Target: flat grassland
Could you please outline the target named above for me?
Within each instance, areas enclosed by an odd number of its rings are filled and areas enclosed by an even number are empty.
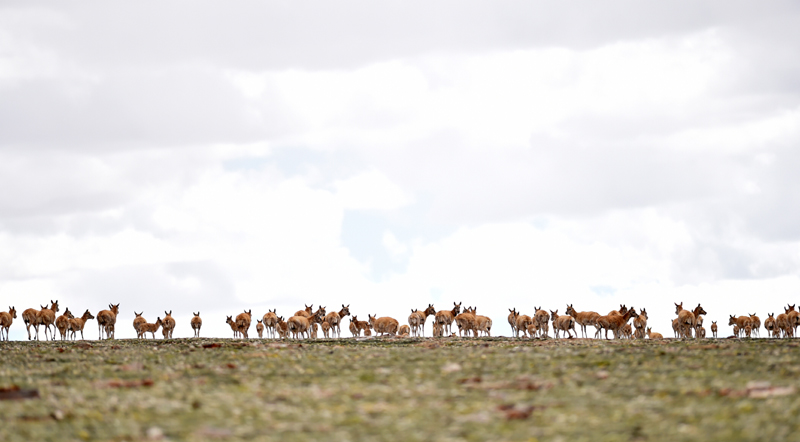
[[[90,341],[86,342],[0,342],[0,441],[88,440],[252,440],[409,441],[452,440],[677,441],[800,440],[800,340],[615,341],[570,340],[454,339],[388,339],[285,342],[211,339]]]

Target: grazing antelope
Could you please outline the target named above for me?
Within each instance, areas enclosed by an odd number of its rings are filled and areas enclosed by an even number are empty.
[[[476,318],[474,312],[475,310],[468,308],[466,308],[464,312],[459,314],[455,317],[455,321],[459,330],[459,337],[465,337],[463,336],[469,337],[469,333],[473,332],[474,336],[477,337],[476,324]]]
[[[271,338],[273,339],[275,338],[275,334],[277,323],[277,318],[276,309],[268,310],[268,312],[262,316],[262,321],[268,332]]]
[[[552,317],[553,326],[555,338],[558,339],[561,331],[568,333],[568,338],[572,339],[571,331],[576,333],[575,337],[577,337],[577,332],[575,329],[575,319],[571,316],[567,315],[559,316],[557,312],[559,311],[557,310],[553,311],[550,311],[550,317]]]
[[[516,321],[519,314],[519,312],[517,312],[515,308],[513,309],[509,309],[508,321],[514,336],[518,336],[517,328],[516,325]]]
[[[402,337],[407,337],[410,333],[410,327],[407,325],[403,325],[399,327],[397,334]]]
[[[711,329],[713,338],[716,339],[718,338],[718,328],[717,323],[716,321],[712,321]]]
[[[437,314],[433,304],[429,304],[427,308],[421,311],[413,309],[411,314],[408,318],[408,323],[410,327],[411,331],[414,336],[418,336],[420,335],[424,337],[424,327],[428,316]]]
[[[608,339],[608,332],[612,331],[615,339],[620,337],[620,329],[627,324],[630,319],[637,314],[632,306],[630,309],[625,309],[625,314],[611,314],[604,316],[600,316],[597,321],[600,328],[605,330],[605,338]]]
[[[451,325],[455,318],[461,311],[461,303],[456,304],[454,301],[454,308],[451,310],[444,310],[440,311],[435,314],[435,321],[443,325],[443,329],[447,334],[451,334]]]
[[[263,335],[264,329],[263,320],[259,319],[257,319],[257,323],[256,327],[257,333],[260,339],[263,339]]]
[[[750,316],[743,316],[735,317],[734,315],[730,315],[729,320],[729,325],[734,325],[738,326],[738,333],[734,333],[738,336],[736,337],[741,337],[741,334],[745,332],[745,327],[750,326],[752,330],[752,324]]]
[[[533,323],[531,316],[518,314],[516,318],[516,331],[515,338],[519,338],[519,332],[522,331],[524,338],[529,336],[528,326]]]
[[[37,313],[37,323],[36,327],[37,335],[38,340],[38,329],[39,325],[45,326],[45,336],[47,340],[47,334],[50,329],[50,325],[54,327],[50,334],[51,336],[51,340],[55,340],[55,325],[54,325],[56,318],[55,313],[59,311],[58,301],[52,301],[51,299],[51,304],[50,308],[44,307]]]
[[[28,334],[28,339],[30,340],[32,339],[30,329],[32,326],[36,329],[38,322],[37,316],[39,312],[39,310],[32,308],[30,308],[23,311],[22,316],[23,321],[26,327]],[[38,331],[37,329],[36,339],[38,340]]]
[[[652,340],[657,339],[663,339],[663,337],[660,333],[652,332],[652,328],[648,326],[647,330],[647,334],[648,338]]]
[[[133,326],[135,330],[137,333],[137,339],[142,337],[142,333],[140,332],[139,327],[143,324],[147,323],[146,319],[142,316],[144,312],[138,313],[137,314],[134,310],[135,317],[133,321]]]
[[[343,318],[350,315],[349,304],[346,306],[342,303],[342,309],[338,312],[334,311],[326,315],[325,315],[323,324],[327,323],[329,325],[329,329],[335,334],[337,338],[341,337],[340,323]],[[329,336],[325,333],[324,324],[323,327],[323,332],[326,338]]]
[[[155,339],[155,332],[158,331],[159,327],[163,326],[163,321],[159,316],[155,323],[145,323],[140,325],[139,330],[141,330],[142,335],[146,340],[146,333],[149,332],[152,334],[152,338]]]
[[[8,341],[9,339],[9,329],[13,322],[13,319],[17,318],[16,310],[14,306],[10,307],[8,312],[0,312],[0,341],[3,337],[3,331],[5,331],[5,340]]]
[[[199,338],[200,336],[200,332],[202,325],[202,319],[201,319],[199,311],[197,313],[193,313],[193,316],[190,323],[194,333],[194,337]]]
[[[586,311],[578,312],[574,309],[572,304],[569,304],[567,307],[566,313],[574,318],[576,322],[580,327],[582,331],[582,336],[587,339],[588,333],[586,328],[589,324],[595,326],[597,319],[600,315],[596,312],[592,311]]]
[[[109,303],[109,310],[102,310],[97,314],[97,318],[99,333],[99,339],[101,339],[105,330],[107,339],[114,339],[114,326],[116,322],[117,315],[119,314],[119,304],[114,305]]]
[[[173,332],[176,325],[176,322],[172,316],[172,310],[168,311],[170,312],[165,311],[165,317],[162,321],[163,333],[165,339],[173,339]]]
[[[538,332],[541,337],[548,337],[549,329],[549,323],[551,315],[541,307],[535,308],[535,313],[532,319],[537,325]],[[556,332],[555,327],[555,322],[554,325],[554,332]]]
[[[753,332],[755,336],[760,337],[760,335],[761,319],[755,314],[750,314],[751,321],[752,327],[752,332]]]
[[[69,322],[70,319],[74,319],[74,315],[69,311],[69,308],[65,308],[64,314],[60,315],[55,321],[55,328],[59,329],[60,336],[62,341],[66,339],[68,330]]]
[[[86,322],[91,319],[96,319],[87,309],[82,316],[78,318],[74,318],[70,319],[68,325],[68,329],[71,333],[71,339],[74,340],[76,335],[76,332],[80,331],[81,335],[81,339],[84,340],[83,330]]]
[[[248,333],[251,322],[251,318],[252,318],[251,314],[252,310],[244,311],[244,312],[237,315],[236,320],[236,324],[239,329],[240,333],[243,335],[244,339],[249,339]]]
[[[389,317],[384,317],[376,318],[377,315],[368,315],[369,325],[373,329],[382,336],[385,334],[395,335],[398,329],[399,323],[396,319]],[[437,317],[438,319],[438,312]]]
[[[476,315],[476,331],[479,336],[483,332],[488,337],[492,336],[491,335],[492,320],[489,317],[481,315]]]
[[[638,317],[634,318],[633,325],[637,332],[641,332],[639,334],[643,339],[644,333],[645,328],[646,330],[648,317],[646,310],[647,309],[642,308]],[[635,334],[635,337],[640,337]]]
[[[764,327],[767,331],[769,337],[774,337],[779,330],[776,325],[776,319],[775,321],[774,313],[770,313],[764,321]]]

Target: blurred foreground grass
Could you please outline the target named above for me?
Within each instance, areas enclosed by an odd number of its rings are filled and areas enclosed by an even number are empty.
[[[199,339],[160,341],[0,342],[0,397],[16,395],[9,387],[38,391],[38,399],[0,400],[0,441],[91,440],[323,440],[404,441],[455,440],[673,441],[800,440],[800,341],[787,340],[626,341],[520,341],[496,338],[425,340],[375,339],[356,342],[352,339],[287,342]]]

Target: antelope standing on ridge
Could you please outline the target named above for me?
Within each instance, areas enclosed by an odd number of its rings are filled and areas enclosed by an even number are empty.
[[[17,318],[16,310],[14,306],[10,306],[8,312],[0,312],[0,340],[3,340],[3,331],[5,332],[5,338],[4,340],[9,341],[9,329],[13,322],[13,319]]]
[[[548,337],[549,329],[549,323],[551,316],[547,311],[542,309],[542,307],[535,308],[535,312],[532,319],[537,325],[537,330],[540,336],[545,338]],[[555,332],[555,322],[554,324],[554,334]]]
[[[712,321],[711,329],[713,338],[716,339],[718,338],[718,328],[717,323],[716,321]]]
[[[163,334],[164,339],[173,339],[173,332],[176,325],[176,322],[172,316],[172,310],[168,311],[170,312],[165,311],[165,318],[162,320]]]
[[[147,323],[141,324],[139,328],[146,340],[146,333],[149,332],[152,334],[152,338],[155,339],[155,332],[158,331],[159,327],[163,326],[162,318],[158,317],[155,323]]]
[[[81,339],[84,340],[83,330],[86,322],[91,319],[96,319],[87,309],[81,317],[70,319],[69,322],[68,329],[71,333],[71,339],[75,340],[76,332],[80,331],[81,335]]]
[[[350,315],[349,304],[346,306],[342,303],[342,309],[338,312],[334,311],[324,316],[324,323],[329,324],[330,329],[332,333],[336,335],[337,339],[341,337],[340,323],[343,318]],[[324,327],[322,332],[325,332]],[[327,333],[325,335],[327,338]]]
[[[114,305],[109,303],[109,310],[102,310],[97,314],[97,318],[99,333],[99,339],[102,339],[103,335],[103,331],[106,331],[106,339],[114,339],[115,336],[114,331],[117,315],[119,314],[119,304]]]
[[[586,327],[589,325],[595,326],[596,322],[600,315],[596,312],[592,311],[587,311],[577,312],[571,303],[567,307],[566,313],[574,318],[576,322],[580,327],[582,331],[582,337],[588,338],[588,333]]]
[[[613,310],[609,315],[599,317],[596,323],[600,326],[600,330],[605,329],[605,338],[608,339],[608,332],[612,331],[615,339],[620,337],[620,330],[632,317],[636,315],[635,309],[632,306],[630,309],[625,309],[625,314],[614,314]]]
[[[519,338],[519,332],[522,331],[524,338],[529,336],[528,326],[532,324],[533,322],[532,318],[527,315],[518,314],[516,318],[516,331],[515,338]]]
[[[568,333],[568,338],[572,339],[571,331],[574,331],[576,333],[575,337],[577,337],[577,332],[575,329],[575,325],[576,321],[572,316],[568,315],[558,316],[558,310],[554,310],[556,311],[551,311],[549,316],[552,317],[553,326],[555,338],[558,339],[561,331]]]
[[[473,332],[474,336],[477,337],[476,324],[475,310],[470,308],[466,308],[463,313],[458,314],[455,318],[455,321],[458,328],[460,337],[469,337],[469,333]]]
[[[492,320],[486,316],[476,314],[476,332],[479,336],[481,333],[485,333],[487,337],[490,337],[491,335]]]
[[[37,333],[37,340],[38,338],[38,326],[41,325],[45,326],[45,335],[47,340],[47,333],[50,328],[50,325],[54,327],[50,334],[51,336],[51,340],[55,340],[55,321],[56,319],[55,313],[59,311],[58,301],[52,301],[51,299],[51,304],[50,308],[44,307],[37,313],[37,323],[36,327]]]
[[[263,334],[264,330],[263,320],[259,319],[257,319],[257,323],[256,328],[257,333],[260,339],[263,338]]]
[[[134,311],[135,317],[133,321],[133,326],[137,334],[137,339],[142,338],[142,334],[143,334],[140,330],[140,326],[143,324],[147,323],[146,319],[142,316],[144,312],[138,313],[136,313],[134,309]]]
[[[774,313],[770,313],[764,321],[764,327],[767,331],[768,337],[774,337],[777,330],[775,316],[774,318]]]
[[[236,318],[235,322],[240,334],[241,333],[245,339],[249,339],[248,334],[252,316],[251,315],[252,310],[251,310],[238,314]]]
[[[755,314],[750,314],[752,329],[753,333],[758,337],[760,337],[760,335],[761,319]]]
[[[729,320],[729,325],[733,325],[737,326],[738,332],[739,333],[735,333],[737,337],[741,337],[741,334],[745,332],[745,327],[750,326],[752,330],[752,322],[750,316],[741,316],[737,317],[733,315],[730,315]]]
[[[202,325],[202,320],[200,316],[200,312],[198,311],[197,313],[193,313],[193,317],[191,319],[190,323],[194,333],[194,334],[195,339],[200,337],[200,332]]]
[[[69,308],[65,308],[64,314],[60,315],[55,321],[55,326],[59,331],[60,337],[62,341],[67,339],[67,334],[70,320],[74,319],[74,315],[69,311]]]
[[[276,313],[276,309],[268,310],[268,312],[262,316],[262,321],[269,335],[273,339],[275,339],[275,334],[278,321],[277,320],[278,317]]]
[[[449,334],[451,333],[451,325],[455,318],[461,311],[461,303],[454,303],[454,308],[451,310],[444,310],[440,311],[435,314],[435,321],[441,324],[446,333]]]
[[[33,308],[29,308],[24,310],[22,314],[22,318],[27,330],[28,334],[28,339],[30,340],[32,339],[30,329],[32,326],[36,331],[36,338],[38,341],[38,331],[36,328],[38,324],[37,316],[39,312],[39,310]]]
[[[519,311],[518,313],[515,308],[513,309],[509,309],[508,322],[511,328],[512,333],[514,336],[518,336],[517,325],[516,327],[517,316],[519,315]]]
[[[408,323],[410,327],[413,336],[417,336],[422,335],[424,338],[424,327],[428,316],[437,314],[433,304],[429,304],[427,308],[421,311],[412,308],[412,312],[408,318]]]

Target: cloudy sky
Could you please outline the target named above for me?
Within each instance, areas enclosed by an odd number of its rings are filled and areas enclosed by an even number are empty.
[[[448,308],[456,300],[494,318],[494,334],[509,334],[508,307],[531,313],[535,305],[563,312],[567,304],[604,313],[622,303],[647,308],[654,330],[669,336],[675,302],[701,303],[728,336],[727,315],[776,312],[785,304],[800,302],[800,5],[796,2],[726,2],[711,2],[373,2],[83,2],[79,3],[6,1],[0,7],[0,305],[22,310],[56,299],[77,313],[121,303],[117,337],[133,337],[133,309],[150,320],[170,309],[179,321],[175,336],[190,336],[189,312],[200,310],[205,321],[203,335],[230,336],[224,317],[249,308],[260,317],[269,307],[288,317],[307,302],[332,308],[345,304],[363,320],[371,312],[405,321],[411,308]],[[11,339],[27,339],[20,316],[12,327]],[[96,321],[87,324],[87,337],[96,337]]]

